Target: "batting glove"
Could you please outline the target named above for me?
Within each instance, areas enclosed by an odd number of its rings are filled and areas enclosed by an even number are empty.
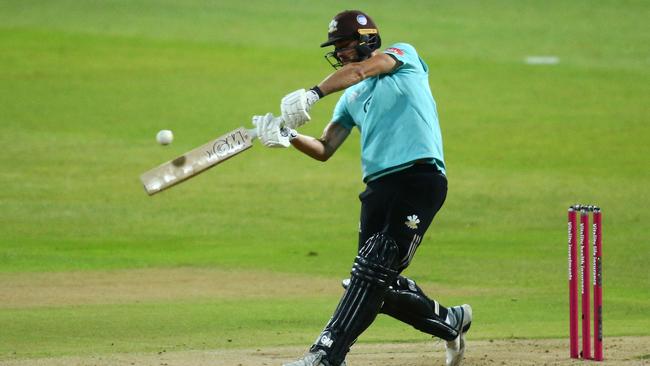
[[[294,129],[300,127],[312,119],[308,113],[314,103],[316,103],[320,98],[319,94],[313,89],[307,91],[304,89],[299,89],[283,97],[281,101],[281,114],[285,126]]]
[[[252,123],[256,128],[258,137],[264,146],[275,148],[287,148],[290,144],[291,129],[285,127],[281,127],[282,122],[282,118],[278,117],[274,117],[272,113],[268,113],[265,115],[257,115],[252,117]]]

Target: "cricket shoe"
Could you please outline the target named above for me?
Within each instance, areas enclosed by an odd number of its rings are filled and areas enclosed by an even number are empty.
[[[326,353],[324,350],[319,350],[315,352],[311,352],[306,355],[301,359],[291,363],[283,364],[283,366],[333,366],[325,359]],[[346,362],[344,360],[339,366],[346,366]]]
[[[454,327],[458,329],[459,335],[454,340],[446,342],[446,366],[456,366],[460,365],[464,355],[465,349],[465,336],[471,325],[472,319],[472,310],[471,306],[467,304],[447,309],[452,313],[455,320]]]

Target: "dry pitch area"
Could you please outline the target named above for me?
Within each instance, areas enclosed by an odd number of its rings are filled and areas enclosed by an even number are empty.
[[[284,362],[292,360],[305,349],[294,347],[283,347],[220,351],[221,350],[206,351],[166,352],[152,354],[122,354],[82,357],[49,358],[0,362],[0,365],[13,366],[41,365],[46,366],[129,366],[134,365],[155,366],[279,366]],[[491,365],[590,365],[581,361],[571,360],[567,357],[567,345],[565,340],[511,340],[473,341],[469,340],[464,365],[484,366]],[[433,341],[428,343],[388,344],[363,344],[355,346],[348,357],[348,365],[353,366],[360,365],[369,366],[417,366],[444,365],[444,345],[440,342]],[[606,360],[596,365],[650,365],[650,337],[625,337],[606,339]]]
[[[179,268],[65,273],[0,274],[0,307],[20,308],[110,303],[128,303],[136,301],[175,299],[247,297],[256,298],[267,296],[301,296],[317,288],[320,292],[335,294],[340,292],[337,281],[323,278],[304,278],[300,276],[260,272],[226,271],[200,269]],[[154,366],[271,366],[295,359],[305,351],[305,347],[291,347],[225,350],[162,352],[147,354],[114,354],[90,356],[64,357],[0,361],[0,365],[13,366],[41,365],[46,366],[72,366],[76,365],[119,366],[141,365]],[[464,365],[586,365],[580,361],[568,359],[567,340],[471,340],[471,332]],[[386,366],[390,365],[419,366],[444,364],[444,343],[433,340],[429,342],[397,344],[357,344],[348,357],[348,365]],[[622,338],[605,338],[605,361],[599,365],[650,365],[650,337],[626,337]],[[249,288],[243,295],[241,290],[243,283]],[[213,286],[217,280],[221,285]]]

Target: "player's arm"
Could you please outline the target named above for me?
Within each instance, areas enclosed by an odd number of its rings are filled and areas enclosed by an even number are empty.
[[[291,144],[297,149],[303,153],[319,161],[327,161],[350,134],[350,130],[337,123],[330,122],[325,128],[321,137],[317,139],[313,137],[299,134],[291,140]]]
[[[281,101],[281,115],[286,127],[295,129],[303,125],[311,119],[309,112],[313,104],[323,97],[327,95],[347,88],[358,83],[367,78],[391,72],[399,65],[399,61],[387,54],[383,53],[378,53],[368,59],[360,62],[348,64],[327,77],[321,83],[309,90],[299,89],[286,95]]]
[[[321,97],[347,88],[358,83],[367,78],[391,72],[398,66],[398,61],[389,55],[384,53],[378,53],[373,56],[363,61],[348,64],[331,74],[321,82],[318,86],[323,95]]]

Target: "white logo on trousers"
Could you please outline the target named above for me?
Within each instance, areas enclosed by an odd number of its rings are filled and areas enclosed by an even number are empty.
[[[407,216],[407,221],[405,221],[405,225],[409,228],[412,229],[417,229],[420,222],[420,221],[417,215],[414,214],[412,215]]]

